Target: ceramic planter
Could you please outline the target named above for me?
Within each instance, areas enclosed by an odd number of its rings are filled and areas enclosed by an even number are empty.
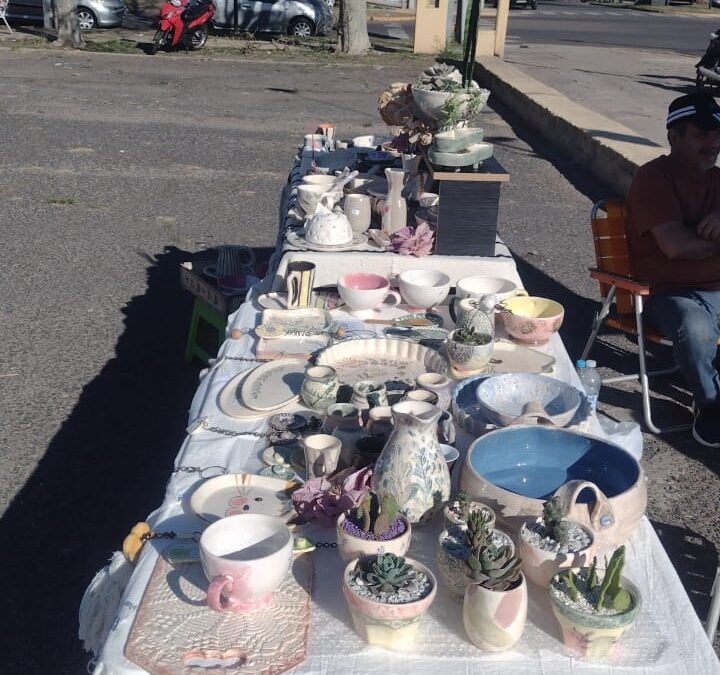
[[[448,529],[455,526],[463,529],[467,529],[467,523],[458,515],[460,511],[460,502],[456,500],[447,504],[443,510],[445,525]],[[470,501],[470,512],[484,511],[489,518],[487,526],[491,530],[495,528],[496,518],[494,511],[487,505],[477,501]]]
[[[305,377],[302,384],[301,393],[302,402],[313,409],[321,412],[325,412],[328,406],[335,403],[339,385],[336,372],[331,366],[318,366],[308,365],[305,370]]]
[[[488,344],[474,345],[457,342],[453,339],[456,331],[452,331],[448,336],[446,346],[447,356],[451,364],[458,370],[470,372],[479,370],[483,368],[488,364],[493,348],[493,344],[492,335],[488,336]]]
[[[435,393],[438,398],[437,406],[444,410],[448,409],[451,403],[454,384],[448,377],[442,374],[434,373],[425,373],[418,376],[415,381],[416,387]]]
[[[565,646],[581,656],[593,659],[608,657],[624,633],[634,624],[641,607],[641,597],[639,589],[623,576],[620,585],[631,594],[633,601],[632,607],[624,613],[612,615],[583,612],[563,602],[560,594],[551,582],[548,591],[553,612],[561,627]]]
[[[474,583],[467,575],[467,568],[464,560],[458,555],[449,550],[443,543],[449,534],[449,530],[445,530],[439,535],[436,556],[438,575],[454,598],[462,601],[467,585]],[[512,555],[516,551],[510,536],[496,528],[493,532],[493,537],[499,537],[502,541],[502,545],[509,545]]]
[[[501,651],[512,647],[518,640],[523,632],[527,616],[528,597],[526,581],[521,572],[519,583],[513,588],[503,591],[490,590],[474,582],[467,586],[464,596],[463,609],[463,621],[467,635],[476,646],[485,651]]]
[[[416,638],[422,616],[432,604],[437,592],[437,582],[432,572],[419,562],[406,557],[406,562],[410,564],[417,570],[423,572],[432,583],[432,591],[420,600],[403,604],[388,604],[361,597],[354,592],[348,584],[349,579],[355,568],[356,561],[349,562],[344,571],[342,587],[344,596],[353,619],[354,626],[359,636],[371,645],[381,646],[392,650],[403,651],[412,646]]]
[[[398,516],[404,521],[406,528],[402,534],[390,540],[368,540],[357,537],[348,532],[341,525],[346,519],[346,514],[341,514],[338,518],[336,527],[338,550],[343,560],[349,562],[363,556],[373,556],[381,552],[394,554],[398,556],[404,556],[410,546],[411,536],[411,524],[402,516]]]
[[[543,588],[547,588],[551,578],[561,570],[589,566],[597,551],[592,531],[578,523],[589,536],[591,541],[590,545],[577,552],[562,553],[544,550],[529,542],[525,537],[526,524],[522,526],[518,537],[518,556],[523,561],[522,568],[528,580]],[[538,518],[535,523],[543,523],[542,518]]]

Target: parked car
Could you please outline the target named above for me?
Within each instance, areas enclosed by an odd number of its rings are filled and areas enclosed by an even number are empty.
[[[115,27],[121,25],[126,9],[123,0],[78,0],[77,5],[78,22],[81,30],[88,30],[99,27]],[[10,21],[39,23],[43,23],[43,0],[9,0],[6,16]]]
[[[253,33],[285,33],[299,37],[328,34],[332,27],[332,10],[324,0],[238,0],[238,26],[241,31]],[[214,19],[215,28],[231,30],[234,26],[234,0],[215,0],[217,7]]]

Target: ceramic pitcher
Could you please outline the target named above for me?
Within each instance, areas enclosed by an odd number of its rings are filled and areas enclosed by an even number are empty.
[[[394,425],[393,430],[375,466],[372,479],[373,489],[381,496],[390,492],[396,499],[400,510],[412,524],[427,520],[450,498],[450,475],[446,464],[438,449],[437,426],[442,410],[426,402],[404,401],[392,406]]]
[[[382,229],[388,236],[407,226],[407,206],[406,201],[402,196],[402,192],[404,184],[405,172],[400,169],[386,168],[385,173],[388,184],[388,194],[381,208],[382,222]]]

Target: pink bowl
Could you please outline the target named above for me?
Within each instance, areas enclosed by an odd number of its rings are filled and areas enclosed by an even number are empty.
[[[560,303],[546,298],[531,296],[516,296],[505,300],[501,303],[507,311],[501,314],[505,329],[509,335],[521,342],[535,344],[545,344],[553,334],[557,332],[563,323],[564,315],[564,309]]]

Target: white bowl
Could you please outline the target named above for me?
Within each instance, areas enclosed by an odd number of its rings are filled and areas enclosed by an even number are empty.
[[[320,185],[328,187],[332,185],[337,179],[337,177],[333,175],[327,174],[308,174],[302,178],[302,184],[309,185]]]
[[[400,293],[407,303],[413,306],[424,308],[429,308],[439,304],[446,298],[449,292],[451,283],[448,275],[438,270],[431,270],[417,269],[403,271],[398,277],[398,282]]]
[[[495,295],[499,302],[518,294],[526,294],[524,290],[520,289],[515,283],[507,279],[493,277],[474,276],[463,278],[457,281],[456,288],[456,297],[461,298],[479,298],[485,295]]]
[[[300,184],[297,188],[297,196],[299,205],[308,217],[314,215],[318,203],[320,199],[328,190],[328,186],[311,184]],[[329,193],[328,196],[333,205],[342,198],[343,194],[341,190],[340,192]]]
[[[525,405],[531,402],[537,402],[544,408],[546,416],[558,427],[563,427],[571,421],[581,403],[580,393],[573,387],[559,380],[542,375],[523,373],[510,373],[486,378],[477,386],[477,399],[488,420],[497,426],[507,426],[514,420],[523,415]]]

